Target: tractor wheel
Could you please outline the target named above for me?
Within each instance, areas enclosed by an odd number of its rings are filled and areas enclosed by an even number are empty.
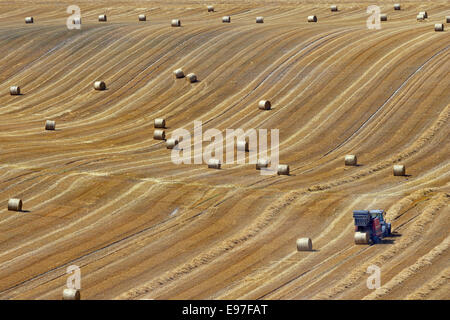
[[[355,244],[369,244],[370,238],[370,236],[368,232],[355,232],[354,238],[355,242]]]

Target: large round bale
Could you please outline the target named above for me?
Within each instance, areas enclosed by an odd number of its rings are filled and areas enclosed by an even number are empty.
[[[269,165],[269,160],[264,158],[260,159],[258,159],[256,165],[256,170],[261,170],[263,168],[267,168]]]
[[[405,165],[394,165],[393,168],[393,175],[396,176],[405,176],[406,172]]]
[[[370,239],[370,236],[368,232],[355,232],[354,238],[355,244],[368,244]]]
[[[217,159],[211,158],[210,160],[209,158],[208,164],[208,168],[216,169],[220,169],[221,167],[221,163],[219,159]]]
[[[207,6],[207,11],[210,12],[214,12],[214,7],[210,5]]]
[[[237,150],[240,151],[248,152],[249,150],[249,144],[247,140],[238,140],[237,143]]]
[[[107,22],[107,18],[106,14],[103,14],[98,16],[98,21],[101,22]]]
[[[258,104],[258,108],[262,110],[270,110],[271,108],[271,102],[267,100],[260,100]]]
[[[427,11],[423,11],[418,13],[420,14],[418,15],[423,15],[426,20],[428,17]]]
[[[146,15],[142,14],[141,13],[138,17],[138,21],[144,22],[145,20],[146,22]]]
[[[312,249],[312,242],[310,238],[298,238],[296,242],[297,247],[297,251],[311,251]]]
[[[21,199],[13,198],[8,200],[8,210],[11,211],[22,211],[22,206],[23,204]]]
[[[380,21],[387,21],[388,19],[387,14],[381,14],[380,17]]]
[[[444,31],[444,24],[435,24],[435,31]]]
[[[96,90],[103,91],[101,90],[106,90],[106,85],[104,81],[95,81],[94,84],[94,89]]]
[[[154,133],[153,138],[156,140],[164,140],[166,139],[165,135],[165,131],[164,130],[156,129],[158,130],[154,130]]]
[[[264,18],[260,16],[261,17],[256,17],[256,23],[264,23]]]
[[[450,23],[450,16],[446,16],[446,23]]]
[[[63,290],[63,295],[62,299],[65,300],[80,300],[80,290],[75,289],[71,288],[67,288]]]
[[[183,78],[185,76],[183,71],[182,69],[178,69],[173,72],[173,73],[176,79],[177,78]]]
[[[191,73],[186,76],[187,81],[191,82],[189,83],[193,83],[197,82],[197,76],[193,73]]]
[[[81,25],[81,18],[79,17],[73,19],[73,24],[76,25]]]
[[[401,5],[397,3],[398,4],[394,4],[394,10],[401,10]]]
[[[172,19],[171,22],[171,26],[174,27],[180,27],[181,25],[181,21],[178,19]]]
[[[11,86],[10,89],[10,95],[20,95],[20,87],[18,86]]]
[[[231,17],[229,16],[223,16],[222,18],[222,22],[225,23],[230,23],[231,21]]]
[[[34,18],[32,17],[26,17],[25,20],[26,25],[27,24],[31,24],[34,23]]]
[[[280,175],[289,175],[289,165],[280,164],[279,166],[278,164],[277,174]]]
[[[357,159],[356,155],[346,155],[345,158],[345,166],[356,166],[357,164]]]
[[[337,5],[332,5],[331,8],[332,13],[333,12],[337,12],[338,10],[338,9]]]
[[[318,20],[316,15],[310,15],[312,16],[308,16],[308,22],[317,22]]]
[[[45,130],[55,130],[56,124],[56,122],[52,120],[46,120],[45,126]]]
[[[177,139],[171,138],[166,140],[166,145],[167,149],[172,149],[176,147],[178,145],[179,141]]]
[[[166,123],[164,118],[158,118],[154,119],[154,128],[165,128]]]
[[[423,21],[425,18],[423,14],[418,14],[416,18],[418,22],[419,21]]]

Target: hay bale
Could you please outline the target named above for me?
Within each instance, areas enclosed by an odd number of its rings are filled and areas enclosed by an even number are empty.
[[[231,21],[231,17],[229,16],[223,16],[222,18],[222,22],[225,23],[230,23]]]
[[[450,16],[446,16],[446,23],[450,23]]]
[[[405,176],[406,172],[405,165],[394,165],[393,168],[393,175],[396,176]]]
[[[180,27],[181,25],[181,21],[178,19],[172,19],[171,22],[171,26],[174,27]]]
[[[166,140],[165,137],[165,132],[166,131],[162,130],[156,129],[158,130],[154,130],[154,133],[153,138],[156,140]]]
[[[94,89],[96,90],[103,91],[101,90],[106,90],[106,85],[104,81],[95,81],[94,84]]]
[[[62,299],[65,300],[80,300],[80,290],[74,289],[70,289],[67,288],[63,290],[63,295]]]
[[[176,79],[177,78],[183,78],[185,76],[183,71],[182,69],[178,69],[173,72],[173,73]]]
[[[261,168],[267,168],[269,165],[269,160],[264,158],[260,159],[258,159],[256,165],[256,170],[261,170]]]
[[[316,22],[318,21],[317,16],[313,15],[309,16],[308,17],[308,22]]]
[[[357,164],[357,159],[356,155],[346,155],[345,158],[345,166],[356,166]]]
[[[428,17],[427,11],[423,11],[418,13],[420,14],[418,15],[423,15],[426,20]]]
[[[401,5],[399,4],[394,4],[394,10],[401,10]]]
[[[419,16],[418,14],[416,18],[417,20],[418,21],[423,21],[425,18],[423,14],[419,14]]]
[[[368,244],[370,240],[370,236],[369,232],[355,232],[354,237],[355,244]]]
[[[101,22],[106,22],[107,20],[107,16],[104,14],[98,16],[98,21]]]
[[[258,108],[262,110],[270,110],[271,108],[271,102],[267,100],[261,100],[258,104]]]
[[[23,204],[21,199],[13,198],[8,200],[8,210],[11,211],[22,211],[22,204]]]
[[[380,21],[387,21],[388,20],[387,15],[388,14],[381,14],[380,17]]]
[[[221,163],[219,159],[217,159],[211,158],[210,160],[209,158],[208,164],[208,168],[216,169],[220,169],[221,167]]]
[[[55,121],[50,120],[46,120],[45,126],[45,130],[55,130],[56,125]]]
[[[176,147],[178,145],[179,141],[176,139],[170,138],[172,139],[167,139],[166,141],[166,145],[167,149],[172,149]]]
[[[191,82],[189,83],[193,83],[197,82],[197,76],[193,73],[191,73],[186,76],[187,81]]]
[[[296,242],[297,247],[297,251],[311,251],[312,249],[312,242],[310,238],[298,238]]]
[[[249,142],[246,140],[238,140],[237,143],[237,150],[240,151],[248,152],[249,150]]]
[[[210,12],[214,12],[214,7],[210,5],[208,6],[207,7],[207,11]]]
[[[142,14],[141,13],[138,17],[138,20],[143,22],[146,21],[146,15]]]
[[[25,20],[26,25],[27,24],[31,24],[34,23],[34,18],[32,17],[26,17]]]
[[[435,28],[434,26],[435,31],[444,31],[444,24],[435,24]]]
[[[264,23],[264,18],[260,16],[261,17],[256,17],[256,23]]]
[[[338,10],[338,9],[337,5],[332,5],[331,8],[332,13],[333,12],[337,12]]]
[[[20,87],[18,86],[11,86],[10,89],[10,95],[20,95]]]
[[[165,124],[165,119],[161,118],[156,118],[154,121],[154,128],[165,128],[166,122]]]
[[[79,17],[75,18],[74,18],[72,22],[73,22],[74,25],[81,25],[81,18]]]
[[[281,164],[279,166],[278,164],[277,174],[280,175],[289,175],[289,165],[285,165]]]

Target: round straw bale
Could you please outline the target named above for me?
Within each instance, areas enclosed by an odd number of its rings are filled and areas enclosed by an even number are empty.
[[[380,21],[387,21],[388,20],[387,15],[388,14],[381,14],[380,17]]]
[[[94,84],[94,89],[97,90],[106,90],[106,85],[104,81],[95,81]]]
[[[316,22],[318,21],[317,16],[313,15],[309,16],[308,17],[308,22]]]
[[[165,119],[161,118],[156,118],[154,121],[154,128],[165,128],[166,122],[165,124]]]
[[[165,132],[164,130],[156,129],[158,130],[154,130],[154,133],[153,138],[156,140],[165,140]]]
[[[142,14],[141,13],[138,17],[138,20],[141,21],[146,21],[146,15]]]
[[[81,25],[81,18],[79,17],[73,19],[73,24],[77,25]]]
[[[193,73],[191,73],[187,75],[186,78],[190,83],[194,83],[197,82],[197,76]]]
[[[354,237],[355,244],[368,244],[370,239],[370,237],[369,232],[355,232]]]
[[[172,19],[171,22],[171,26],[174,27],[180,27],[181,25],[181,21],[178,19]]]
[[[231,17],[229,16],[223,16],[222,18],[222,22],[225,23],[230,23],[231,21]]]
[[[45,130],[55,130],[56,125],[55,121],[51,120],[46,120],[45,126]]]
[[[208,164],[208,168],[216,169],[220,169],[221,167],[221,163],[219,159],[217,159],[211,158],[210,160],[209,158]]]
[[[338,9],[337,5],[332,5],[331,8],[332,13],[333,12],[337,12],[338,10]]]
[[[98,21],[101,22],[105,22],[107,21],[107,17],[106,14],[103,14],[98,16]]]
[[[264,23],[264,18],[260,16],[261,17],[256,17],[256,23]]]
[[[425,18],[423,14],[419,14],[419,16],[418,14],[416,18],[417,20],[418,21],[423,21]]]
[[[269,160],[264,158],[260,159],[258,159],[256,165],[256,170],[260,170],[262,168],[267,168],[269,165]]]
[[[74,289],[72,288],[70,289],[67,288],[63,290],[63,300],[80,300],[80,290]]]
[[[444,31],[444,24],[435,24],[435,31]]]
[[[289,165],[285,165],[282,164],[278,165],[278,167],[277,174],[280,175],[289,175]]]
[[[345,158],[345,165],[348,166],[356,166],[357,164],[357,159],[356,155],[346,155]]]
[[[243,151],[248,152],[249,150],[249,144],[247,140],[238,140],[237,143],[237,150],[239,151]]]
[[[394,4],[394,10],[401,10],[401,5],[399,4]]]
[[[10,89],[10,95],[20,95],[20,87],[18,86],[11,86]]]
[[[446,23],[450,23],[450,16],[446,16]]]
[[[170,138],[172,139],[167,139],[166,141],[166,145],[167,149],[172,149],[176,147],[178,145],[179,141],[176,139]]]
[[[310,238],[298,238],[296,242],[297,247],[297,251],[311,251],[312,249],[312,242]]]
[[[25,20],[26,25],[27,24],[31,24],[34,23],[34,18],[32,17],[26,17]]]
[[[421,11],[423,12],[419,12],[419,16],[420,15],[422,14],[426,20],[428,17],[427,11]]]
[[[267,100],[261,100],[258,105],[258,108],[262,110],[270,110],[271,108],[271,102]]]
[[[405,176],[406,172],[405,165],[394,165],[393,168],[393,175],[396,176]]]
[[[184,73],[182,69],[178,69],[173,72],[173,73],[176,79],[177,78],[182,78],[184,77]]]
[[[214,7],[210,5],[208,6],[207,7],[207,11],[210,12],[214,12]]]
[[[20,199],[13,198],[8,200],[8,210],[11,211],[22,211],[22,200]]]

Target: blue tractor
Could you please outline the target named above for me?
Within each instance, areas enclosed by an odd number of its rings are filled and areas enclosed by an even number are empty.
[[[391,224],[386,222],[384,218],[385,214],[385,210],[353,210],[353,215],[355,226],[355,244],[373,244],[380,243],[383,238],[391,235]]]

